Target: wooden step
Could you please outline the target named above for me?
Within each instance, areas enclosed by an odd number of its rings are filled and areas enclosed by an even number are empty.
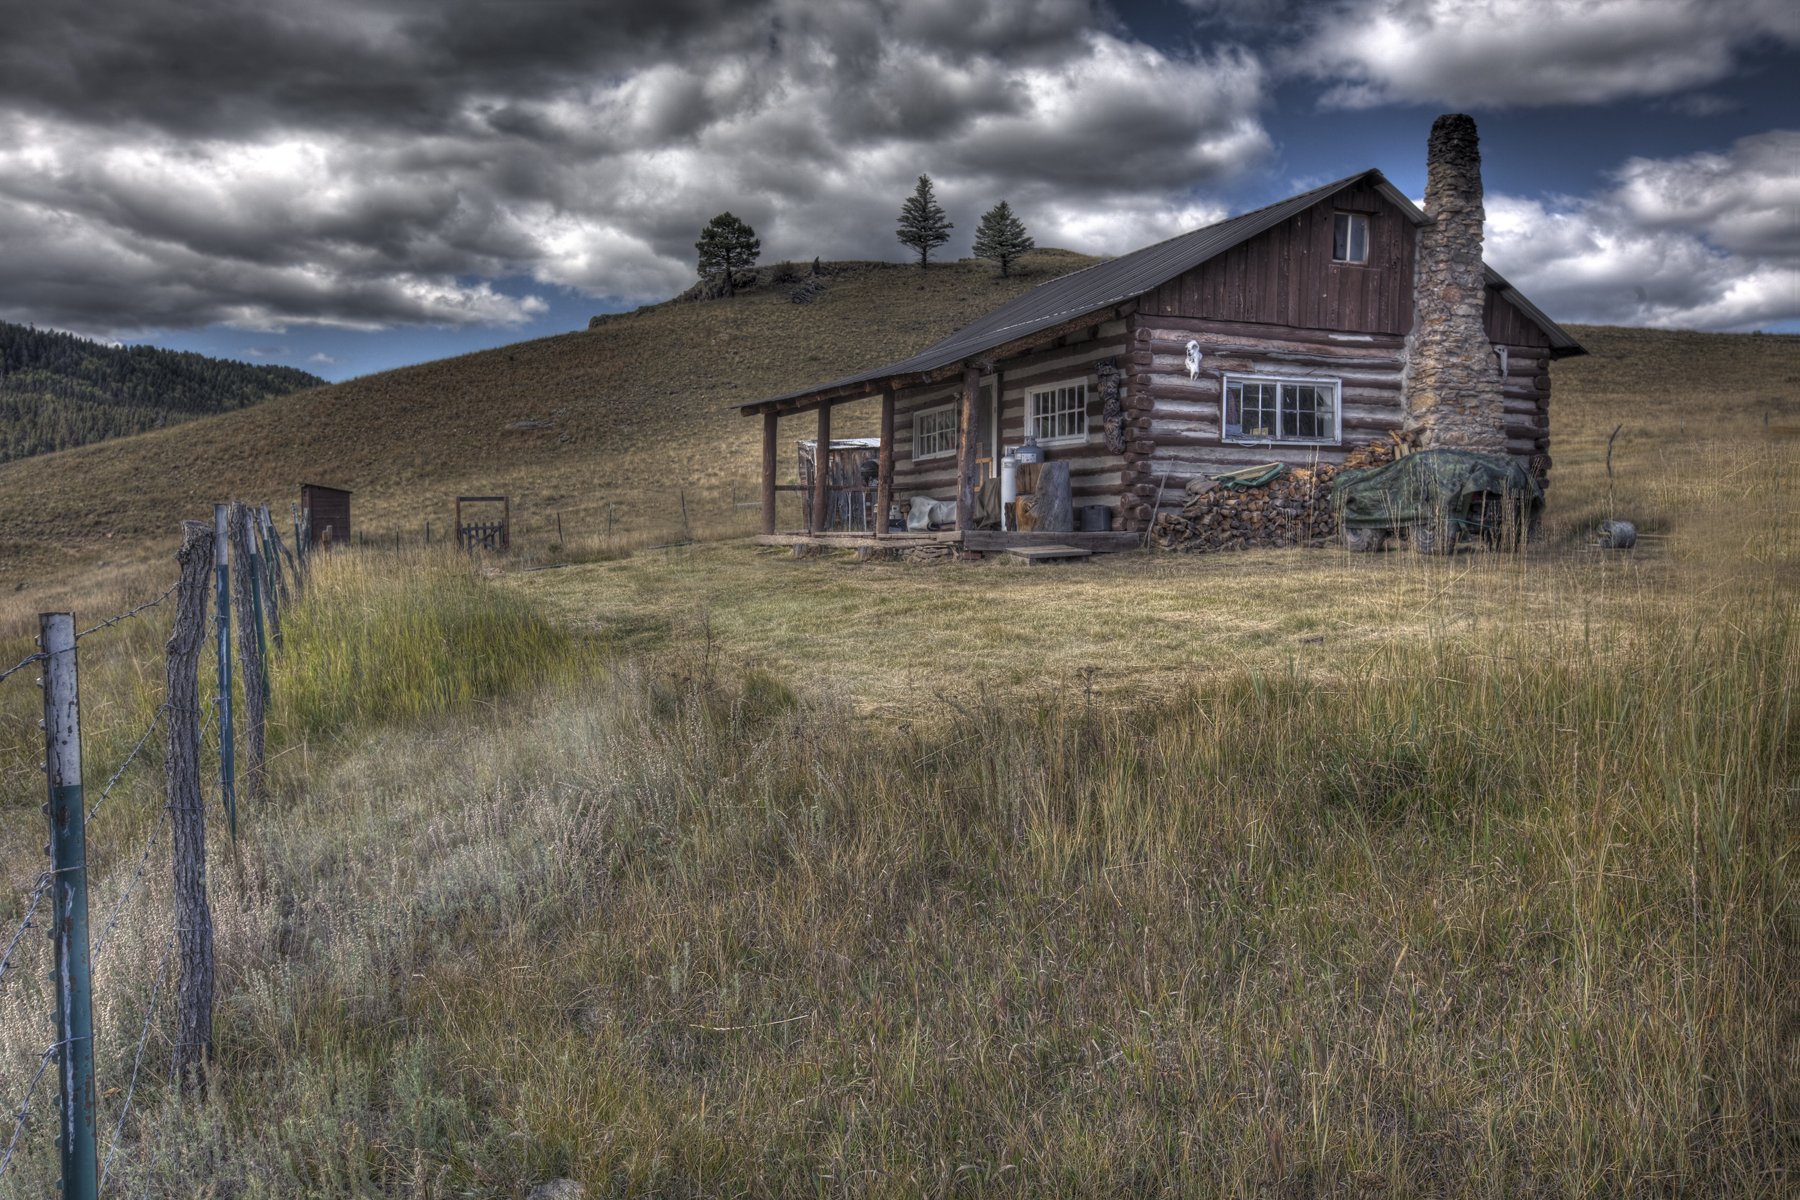
[[[1093,551],[1073,546],[1057,544],[1020,546],[1008,547],[1007,554],[1027,565],[1034,565],[1048,561],[1085,559],[1092,556]]]

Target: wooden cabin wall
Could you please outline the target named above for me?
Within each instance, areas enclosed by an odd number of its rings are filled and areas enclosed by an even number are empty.
[[[1160,511],[1177,511],[1185,501],[1184,486],[1194,478],[1279,460],[1294,466],[1341,462],[1351,446],[1402,428],[1402,336],[1366,334],[1354,341],[1319,330],[1282,329],[1258,324],[1210,321],[1141,313],[1132,318],[1132,350],[1127,363],[1127,407],[1134,433],[1123,478],[1135,502],[1129,505],[1130,528],[1144,528],[1161,491]],[[1224,444],[1220,436],[1222,375],[1243,373],[1338,380],[1341,384],[1342,442],[1337,446]],[[1203,356],[1199,376],[1190,380],[1185,368],[1187,341],[1198,340]]]
[[[1124,456],[1110,453],[1105,445],[1097,363],[1110,358],[1121,373],[1126,370],[1127,322],[1119,320],[1096,326],[1047,348],[997,363],[1002,376],[999,416],[1001,446],[1017,446],[1024,441],[1027,390],[1060,381],[1084,379],[1088,386],[1088,439],[1086,444],[1046,448],[1046,461],[1067,461],[1070,465],[1072,495],[1077,503],[1115,503],[1123,485]],[[960,378],[927,387],[902,391],[897,395],[894,444],[894,497],[904,510],[911,497],[924,494],[943,501],[955,498],[957,459],[949,455],[915,464],[912,455],[915,414],[960,399],[962,387]]]
[[[1411,328],[1417,230],[1409,218],[1372,188],[1358,185],[1343,190],[1278,225],[1177,276],[1143,297],[1138,311],[1145,314],[1323,330],[1404,336]],[[1344,210],[1369,216],[1369,256],[1367,264],[1332,263],[1334,214]]]

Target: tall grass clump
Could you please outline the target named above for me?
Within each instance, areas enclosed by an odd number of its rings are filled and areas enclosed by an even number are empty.
[[[286,617],[287,648],[275,661],[273,734],[291,741],[463,709],[472,703],[571,679],[586,657],[582,640],[545,616],[525,595],[483,576],[475,560],[448,550],[389,563],[376,554],[345,551],[315,557],[305,596]]]

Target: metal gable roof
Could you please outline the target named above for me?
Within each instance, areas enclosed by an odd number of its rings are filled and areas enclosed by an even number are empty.
[[[884,366],[786,393],[729,406],[739,410],[902,375],[927,373],[1074,318],[1138,297],[1190,269],[1304,211],[1342,189],[1358,183],[1368,183],[1417,226],[1426,222],[1424,214],[1377,170],[1371,169],[1222,221],[1051,280],[997,308],[922,351]],[[1545,327],[1556,347],[1558,338],[1575,353],[1583,352],[1572,340],[1489,268],[1489,280],[1502,288],[1510,301]]]

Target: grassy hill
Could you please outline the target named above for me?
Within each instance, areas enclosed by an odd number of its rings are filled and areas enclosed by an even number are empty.
[[[602,528],[608,503],[620,530],[679,529],[682,488],[694,519],[729,515],[732,483],[750,487],[761,426],[723,411],[732,400],[825,380],[912,353],[1026,289],[1096,260],[1049,249],[1029,256],[1010,280],[976,262],[933,265],[928,271],[890,262],[822,264],[824,289],[801,304],[789,295],[810,278],[764,285],[727,300],[670,302],[602,320],[590,329],[382,373],[292,395],[239,413],[0,468],[0,585],[40,575],[52,564],[120,557],[120,545],[170,542],[177,520],[209,516],[211,502],[229,495],[271,500],[284,510],[303,480],[354,490],[354,524],[370,532],[446,530],[457,493],[509,493],[518,530],[548,529],[559,510],[569,534]],[[873,424],[873,404],[838,410],[846,424]],[[810,417],[792,421],[795,437],[808,436]],[[507,430],[518,422],[544,422],[541,430]]]
[[[920,349],[1023,290],[1096,260],[1047,249],[1028,257],[1016,277],[1004,281],[985,262],[942,263],[922,272],[908,264],[825,263],[821,280],[764,269],[761,285],[730,299],[667,303],[597,320],[592,328],[355,379],[171,428],[0,466],[0,586],[39,585],[84,567],[165,552],[179,519],[208,517],[212,501],[232,496],[271,500],[284,513],[303,480],[352,489],[355,527],[372,537],[443,535],[457,494],[509,494],[520,539],[539,546],[555,539],[558,515],[568,542],[605,533],[638,541],[678,535],[685,519],[698,531],[751,530],[756,510],[732,505],[754,496],[760,428],[726,410],[732,401],[783,391],[889,361]],[[1695,421],[1746,420],[1795,410],[1800,374],[1800,338],[1571,327],[1593,355],[1557,364],[1553,454],[1590,453],[1594,430],[1610,430],[1611,413],[1629,425],[1617,448],[1623,456],[1646,430],[1646,416],[1693,411]],[[839,434],[873,434],[877,405],[873,400],[837,410]],[[783,422],[783,442],[812,435],[811,414]],[[808,303],[794,303],[792,292],[821,284]],[[793,453],[783,449],[782,470],[793,471]]]
[[[246,408],[273,397],[325,384],[318,376],[289,367],[252,364],[145,346],[109,346],[65,333],[0,322],[0,463],[161,428],[199,417]]]

